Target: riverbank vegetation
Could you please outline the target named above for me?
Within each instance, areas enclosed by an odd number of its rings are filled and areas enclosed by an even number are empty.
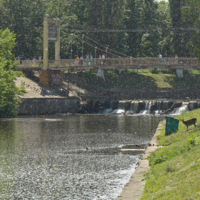
[[[25,59],[42,56],[43,52],[43,17],[48,13],[50,18],[59,18],[61,21],[61,59],[75,58],[77,54],[84,57],[90,53],[95,58],[95,47],[97,47],[96,56],[98,57],[104,53],[109,57],[156,57],[161,53],[163,57],[174,57],[176,53],[180,57],[199,57],[200,53],[199,20],[200,5],[198,0],[169,0],[169,2],[164,1],[144,0],[118,0],[114,1],[96,0],[89,1],[81,0],[77,1],[73,0],[61,0],[57,1],[37,0],[0,0],[0,28],[8,28],[16,34],[16,46],[14,49],[14,56]],[[54,43],[50,41],[49,48],[49,58],[54,59]]]
[[[13,70],[14,66],[14,61],[15,59],[13,54],[12,51],[16,43],[15,42],[15,35],[8,29],[4,30],[0,30],[0,117],[8,117],[15,116],[16,114],[19,101],[19,99],[16,95],[24,93],[26,91],[22,88],[17,88],[15,84],[16,77],[18,76],[22,76],[22,73]]]
[[[180,120],[179,124],[179,128],[178,132],[173,134],[169,136],[165,136],[164,129],[162,130],[162,134],[158,136],[159,141],[159,145],[164,146],[164,147],[159,149],[155,152],[150,155],[149,161],[151,166],[150,170],[146,176],[147,181],[146,183],[144,196],[143,196],[142,200],[171,199],[185,200],[186,199],[200,199],[200,137],[200,109],[190,112],[186,113],[177,117],[178,119],[182,119],[186,120],[192,118],[197,118],[197,127],[189,126],[188,132],[186,127]]]
[[[179,79],[176,75],[175,71],[169,72],[158,71],[157,73],[152,73],[152,70],[144,70],[140,69],[142,70],[136,70],[134,73],[133,70],[124,70],[120,73],[120,75],[118,70],[108,70],[105,74],[105,81],[101,78],[96,77],[96,71],[90,72],[92,71],[78,72],[77,74],[80,78],[84,78],[87,82],[88,85],[93,85],[93,86],[109,88],[113,87],[130,88],[134,88],[138,89],[143,88],[150,89],[159,88],[157,89],[168,88],[183,88],[181,89],[187,88],[191,88],[193,89],[200,88],[200,76],[199,71],[193,69],[191,73],[189,73],[186,69],[184,72],[184,77]]]

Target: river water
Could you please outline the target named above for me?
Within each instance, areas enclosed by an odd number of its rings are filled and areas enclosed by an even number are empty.
[[[154,134],[159,122],[162,118],[158,116],[145,115],[133,116],[103,115],[50,115],[52,116],[29,117],[21,117],[13,119],[0,119],[0,199],[44,199],[89,200],[115,200],[120,194],[124,186],[128,181],[135,169],[135,166],[139,159],[140,154],[122,153],[118,147],[121,145],[137,145],[147,146]]]

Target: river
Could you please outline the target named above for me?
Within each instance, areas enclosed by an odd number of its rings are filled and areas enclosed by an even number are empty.
[[[116,115],[67,115],[62,114],[58,115],[44,116],[33,117],[29,116],[12,119],[0,119],[0,199],[41,199],[92,200],[115,200],[120,194],[124,186],[128,181],[135,169],[135,166],[139,159],[140,154],[122,153],[118,147],[121,145],[132,145],[136,144],[140,145],[147,146],[153,135],[162,117],[149,115],[122,116]]]

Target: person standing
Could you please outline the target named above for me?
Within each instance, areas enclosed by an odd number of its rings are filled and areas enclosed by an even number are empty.
[[[159,60],[158,63],[161,64],[162,62],[162,54],[160,52],[158,58],[159,56]]]
[[[79,63],[79,57],[80,56],[76,55],[75,65],[78,65]]]
[[[36,57],[35,55],[32,61],[33,65],[34,68],[36,65]]]

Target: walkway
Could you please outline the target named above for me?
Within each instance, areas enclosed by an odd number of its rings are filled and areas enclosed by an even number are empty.
[[[168,69],[171,68],[175,69],[194,68],[200,68],[199,62],[199,58],[149,58],[141,57],[135,58],[129,57],[131,58],[117,58],[95,59],[83,59],[75,60],[77,59],[49,60],[48,63],[48,70],[79,70],[102,69],[132,69],[153,68],[164,68]],[[30,69],[35,70],[41,70],[43,67],[43,61],[41,60],[21,60],[23,61],[19,61],[19,62],[16,66],[18,70]]]
[[[156,138],[156,136],[160,134],[162,132],[159,130],[164,128],[163,124],[160,123],[153,138],[150,143],[151,145],[146,149],[145,153],[142,157],[138,164],[138,166],[135,171],[133,175],[132,175],[128,184],[126,185],[118,199],[119,200],[139,200],[143,195],[145,184],[145,175],[148,171],[150,167],[149,168],[149,163],[148,158],[151,153],[155,151],[158,147],[158,142]]]

